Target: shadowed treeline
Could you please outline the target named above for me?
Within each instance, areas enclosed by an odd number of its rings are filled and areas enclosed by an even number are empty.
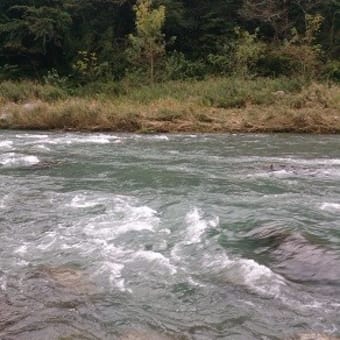
[[[275,76],[283,75],[294,76],[301,74],[307,77],[313,76],[339,79],[340,27],[340,0],[291,0],[287,1],[271,0],[264,1],[254,0],[215,0],[211,1],[151,0],[128,1],[124,0],[22,0],[18,1],[2,0],[0,6],[0,74],[2,79],[30,77],[63,83],[68,79],[78,84],[101,80],[118,80],[126,77],[141,81],[149,78],[151,66],[154,79],[158,81],[173,79],[202,78],[208,75],[228,75],[236,73],[243,76],[250,75]]]

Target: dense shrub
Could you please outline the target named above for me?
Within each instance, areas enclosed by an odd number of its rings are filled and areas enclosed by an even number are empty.
[[[332,60],[327,63],[322,70],[323,76],[325,79],[337,82],[340,82],[340,61],[338,60]]]

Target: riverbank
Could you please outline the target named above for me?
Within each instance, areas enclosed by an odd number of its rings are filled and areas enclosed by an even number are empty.
[[[49,130],[53,129],[91,131],[111,131],[118,132],[161,133],[202,132],[206,133],[221,132],[286,132],[309,133],[340,133],[340,86],[317,83],[304,84],[301,80],[284,78],[276,79],[263,78],[251,80],[244,80],[232,78],[218,78],[201,81],[168,82],[151,86],[136,86],[125,82],[92,84],[72,90],[66,87],[48,84],[43,85],[31,82],[0,82],[0,128]]]

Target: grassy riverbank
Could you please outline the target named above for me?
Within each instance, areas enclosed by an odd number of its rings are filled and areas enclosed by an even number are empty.
[[[294,132],[317,133],[340,133],[340,86],[317,83],[304,84],[301,80],[284,78],[276,79],[261,78],[252,80],[244,80],[232,78],[216,78],[199,81],[180,81],[163,83],[152,86],[137,86],[127,82],[115,83],[96,83],[75,89],[62,86],[29,82],[0,82],[0,128],[25,129],[54,129],[153,133],[160,132]]]

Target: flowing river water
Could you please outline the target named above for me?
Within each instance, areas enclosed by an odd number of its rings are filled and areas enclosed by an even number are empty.
[[[284,339],[314,332],[336,336],[340,335],[340,136],[260,135],[153,135],[57,133],[14,131],[1,131],[0,136],[0,339],[199,339]]]

